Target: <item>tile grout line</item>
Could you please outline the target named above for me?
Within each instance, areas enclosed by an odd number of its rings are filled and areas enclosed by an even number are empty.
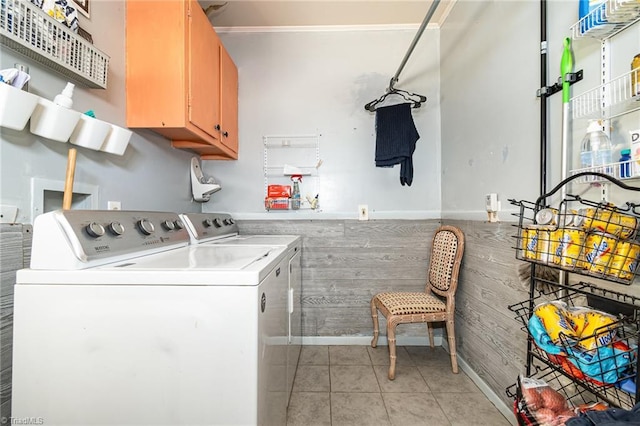
[[[440,410],[447,420],[450,426],[453,424],[452,421],[449,417],[438,399],[429,384],[428,380],[420,370],[418,367],[418,371],[421,376],[427,385],[427,386],[430,391],[430,393],[438,406]]]
[[[367,346],[366,350],[374,375],[375,378],[379,389],[379,394],[382,402],[385,409],[385,412],[387,416],[388,424],[391,425],[391,421],[388,407],[387,406],[384,399],[382,390],[382,386],[380,382],[380,378],[379,378],[375,368],[374,361],[368,348]]]

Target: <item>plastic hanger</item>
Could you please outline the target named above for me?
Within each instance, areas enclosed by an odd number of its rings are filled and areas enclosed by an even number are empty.
[[[376,110],[376,106],[382,102],[390,95],[399,95],[409,103],[411,103],[412,108],[419,108],[423,102],[424,102],[428,99],[425,96],[417,94],[411,93],[401,89],[397,89],[392,87],[391,89],[387,89],[386,93],[379,98],[370,102],[365,105],[365,109],[372,112]]]

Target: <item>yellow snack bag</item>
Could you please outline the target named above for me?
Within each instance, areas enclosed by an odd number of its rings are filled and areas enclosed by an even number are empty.
[[[552,341],[555,343],[559,342],[561,333],[565,336],[574,339],[578,337],[567,317],[566,312],[566,304],[559,301],[554,301],[552,302],[546,302],[535,307],[534,312],[539,318]]]

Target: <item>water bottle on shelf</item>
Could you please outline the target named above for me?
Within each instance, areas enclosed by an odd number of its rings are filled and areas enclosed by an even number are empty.
[[[581,167],[586,171],[597,172],[612,175],[612,146],[609,138],[603,130],[598,120],[591,120],[587,129],[587,132],[581,143]],[[601,180],[596,178],[586,180]]]

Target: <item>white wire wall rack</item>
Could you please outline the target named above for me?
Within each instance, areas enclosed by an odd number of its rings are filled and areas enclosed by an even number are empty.
[[[640,20],[640,4],[635,0],[607,0],[597,7],[571,27],[572,36],[574,40],[579,38],[586,37],[595,38],[601,40],[611,37],[637,21]]]
[[[633,82],[637,82],[640,77],[640,69],[635,69],[615,78],[609,82],[578,95],[571,99],[571,106],[573,118],[582,118],[609,119],[635,111],[640,109],[640,93],[637,93],[637,88],[633,87]]]
[[[640,179],[640,165],[634,161],[630,160],[628,161],[611,163],[597,166],[575,169],[570,171],[570,176],[572,176],[586,172],[601,173],[622,181],[627,180],[636,180]],[[576,182],[581,183],[606,183],[608,179],[592,175],[585,175],[576,179]]]
[[[26,0],[0,0],[0,43],[58,72],[72,80],[91,88],[107,89],[107,81],[109,56],[97,49],[88,41],[79,36],[64,25],[54,20],[38,7]]]
[[[268,192],[268,186],[272,184],[291,185],[291,174],[302,174],[302,181],[300,187],[303,208],[310,208],[306,196],[316,197],[319,190],[319,168],[321,164],[320,153],[320,134],[309,134],[307,135],[273,135],[263,136],[264,150],[263,164],[264,172],[264,191],[266,196]]]

